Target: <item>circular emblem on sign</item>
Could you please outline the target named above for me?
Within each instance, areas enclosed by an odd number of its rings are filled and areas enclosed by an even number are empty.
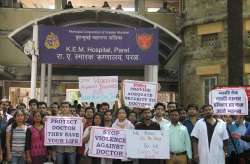
[[[151,46],[153,42],[153,34],[141,33],[143,34],[137,34],[136,38],[137,44],[138,45],[140,49],[145,50],[149,49]]]
[[[56,49],[60,46],[60,42],[58,36],[52,32],[50,32],[47,36],[45,40],[44,45],[47,49]]]

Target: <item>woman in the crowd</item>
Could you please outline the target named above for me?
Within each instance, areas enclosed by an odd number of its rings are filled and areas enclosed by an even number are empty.
[[[118,109],[117,115],[117,119],[115,121],[112,126],[113,128],[124,129],[134,129],[134,125],[127,119],[127,113],[125,109],[123,108],[119,108],[121,109]],[[134,162],[130,160],[119,160],[115,159],[117,160],[113,160],[113,164],[124,164],[122,163],[126,164],[124,163],[128,164],[132,164]]]
[[[25,152],[25,146],[26,132],[28,127],[25,124],[25,111],[23,110],[16,110],[12,124],[9,125],[6,130],[6,137],[7,155],[7,159],[9,162],[10,160],[12,164],[25,164],[26,157]]]
[[[42,164],[48,160],[49,157],[50,159],[49,154],[47,148],[44,144],[44,130],[43,119],[44,117],[42,113],[38,111],[36,111],[33,115],[33,125],[29,128],[28,129],[26,135],[26,144],[25,149],[26,147],[27,163],[30,164]]]
[[[31,127],[27,129],[26,138],[26,147],[27,163],[30,164],[42,164],[48,160],[49,156],[47,148],[44,144],[44,132],[43,117],[44,117],[42,113],[38,111],[37,111],[33,113],[33,124]]]
[[[83,143],[85,143],[85,155],[88,155],[89,147],[89,142],[92,126],[90,126],[86,128],[83,135]],[[93,124],[91,125],[96,126],[103,126],[103,117],[102,113],[97,112],[97,113],[94,114],[93,119]],[[91,158],[91,164],[99,164],[101,163],[101,159],[99,158],[93,158],[95,157]]]

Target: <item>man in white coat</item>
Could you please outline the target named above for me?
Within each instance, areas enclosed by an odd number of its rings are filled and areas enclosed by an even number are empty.
[[[193,143],[193,152],[194,156],[193,157],[196,162],[200,164],[225,164],[225,155],[227,142],[229,137],[226,128],[226,123],[219,119],[214,118],[213,115],[213,107],[210,105],[204,105],[202,108],[204,112],[204,118],[197,121],[193,129],[191,134]]]

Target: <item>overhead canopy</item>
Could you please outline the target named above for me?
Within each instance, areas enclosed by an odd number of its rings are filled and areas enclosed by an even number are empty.
[[[153,27],[159,30],[159,58],[160,66],[166,65],[167,63],[174,54],[181,42],[181,41],[176,35],[169,31],[165,28],[151,21],[144,17],[138,15],[125,12],[117,10],[111,10],[100,8],[81,8],[75,9],[65,10],[34,20],[12,32],[9,36],[11,40],[20,50],[24,51],[24,46],[28,41],[32,40],[33,30],[33,24],[37,23],[39,25],[64,26],[70,26],[93,27],[118,27],[125,28],[123,27],[136,28],[142,27],[147,28],[151,28]]]
[[[160,61],[159,70],[159,82],[164,83],[160,88],[167,88],[167,90],[176,90],[178,87],[178,73],[171,69],[167,70],[165,66],[171,63],[174,58],[171,57],[178,55],[175,53],[182,41],[174,34],[167,29],[156,23],[150,20],[135,13],[129,13],[117,10],[112,10],[100,8],[78,8],[76,9],[70,9],[59,11],[41,18],[36,19],[17,29],[9,35],[9,39],[24,53],[24,46],[30,44],[33,39],[33,25],[36,24],[40,25],[61,26],[70,26],[93,27],[98,27],[135,28],[155,28],[159,30],[159,63]],[[103,66],[87,65],[53,65],[53,75],[66,76],[64,75],[85,76],[114,75],[127,77],[134,76],[142,77],[144,74],[144,66],[111,66],[107,65]]]

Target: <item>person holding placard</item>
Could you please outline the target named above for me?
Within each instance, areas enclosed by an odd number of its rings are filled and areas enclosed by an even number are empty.
[[[186,164],[191,161],[192,157],[191,143],[189,134],[187,128],[182,124],[179,121],[180,116],[179,111],[178,109],[173,109],[169,111],[169,113],[171,124],[164,128],[169,131],[170,154],[170,160],[168,160],[168,164],[173,164],[177,163],[180,164]]]
[[[144,109],[143,110],[143,120],[142,122],[138,122],[135,126],[135,129],[142,130],[159,130],[161,129],[159,124],[151,120],[152,114],[150,109],[148,108]],[[160,164],[160,160],[156,159],[139,159],[139,164]]]
[[[83,139],[83,145],[84,143],[83,149],[84,155],[82,159],[82,163],[87,164],[91,164],[91,158],[87,156],[88,152],[88,149],[89,143],[88,143],[90,135],[91,128],[90,128],[93,124],[93,120],[94,112],[95,114],[94,108],[90,107],[86,107],[85,110],[85,117],[86,121],[84,126]]]
[[[104,127],[112,127],[112,113],[109,109],[109,111],[107,111],[104,113],[103,124],[104,122]],[[112,164],[112,159],[102,158],[101,160],[101,164]]]
[[[225,164],[225,157],[227,150],[227,145],[229,137],[226,127],[226,123],[220,119],[216,119],[213,115],[213,107],[210,105],[204,105],[202,108],[204,118],[200,119],[195,125],[191,134],[193,143],[193,146],[194,160],[202,164]]]
[[[63,164],[65,163],[65,159],[67,160],[68,164],[75,164],[76,160],[76,147],[72,146],[56,146],[56,163],[59,164]],[[68,102],[62,102],[61,107],[62,112],[61,115],[63,117],[73,117],[73,116],[70,111],[70,103]]]
[[[86,130],[85,130],[83,135],[83,139],[85,143],[85,149],[86,155],[88,155],[89,147],[89,143],[90,137],[92,126],[97,126],[103,126],[103,114],[99,112],[97,113],[95,113],[93,117],[93,122],[91,127],[90,125]],[[91,164],[99,164],[101,163],[101,159],[100,158],[92,157],[91,158]]]
[[[117,118],[115,122],[114,122],[112,126],[113,128],[124,129],[134,129],[134,125],[128,120],[127,119],[127,113],[125,109],[124,108],[120,108],[119,110],[118,108],[117,114]],[[121,160],[115,159],[114,161],[113,159],[113,164],[131,164],[134,162],[130,160]]]

